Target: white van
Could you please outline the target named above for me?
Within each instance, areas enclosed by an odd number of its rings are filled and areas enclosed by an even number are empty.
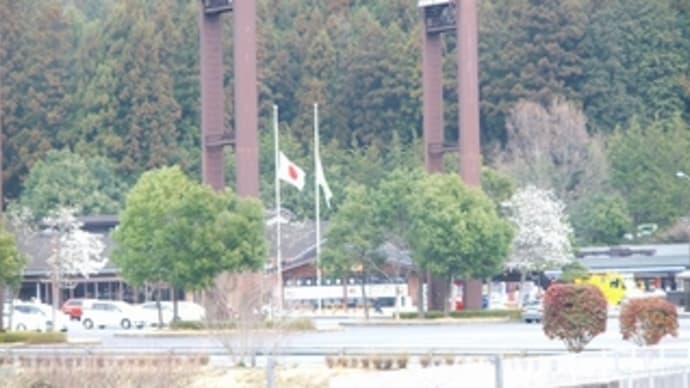
[[[81,320],[84,328],[91,329],[95,327],[103,329],[107,327],[129,329],[133,327],[141,328],[145,326],[145,319],[141,310],[127,303],[118,301],[96,300],[84,302]]]

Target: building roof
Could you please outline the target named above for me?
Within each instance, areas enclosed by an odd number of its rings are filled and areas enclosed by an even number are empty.
[[[586,247],[579,250],[576,255],[582,264],[592,271],[599,272],[607,271],[624,272],[681,272],[690,268],[690,244],[652,244],[606,247]],[[283,269],[287,270],[314,263],[316,254],[316,226],[314,221],[290,221],[293,216],[288,212],[282,212],[279,218],[273,213],[267,211],[266,234],[269,244],[269,263],[275,263],[277,243],[276,231],[278,218],[281,222],[281,246]],[[39,233],[21,249],[29,258],[29,262],[24,271],[25,275],[34,276],[45,275],[48,271],[46,260],[51,254],[51,237],[44,233]],[[118,224],[117,217],[112,215],[100,215],[80,218],[84,223],[84,230],[100,234],[106,247],[104,255],[109,258],[112,251],[113,243],[109,236],[110,230]],[[412,266],[412,260],[408,251],[400,249],[392,243],[386,243],[382,248],[389,260],[405,266]],[[101,273],[106,274],[117,273],[117,268],[109,260]],[[328,226],[328,222],[321,222],[321,244],[325,244],[324,233]]]
[[[680,272],[690,267],[690,246],[686,244],[654,244],[652,245],[638,245],[607,247],[589,247],[580,249],[577,255],[581,263],[593,271],[640,272]]]
[[[293,216],[285,210],[281,215],[281,244],[282,260],[286,268],[298,266],[305,262],[314,262],[316,246],[316,229],[314,221],[292,222],[288,221]],[[36,234],[20,248],[28,258],[28,263],[23,273],[28,276],[39,276],[48,274],[49,267],[46,261],[52,252],[51,239],[47,233],[43,232]],[[117,216],[105,215],[81,217],[84,230],[100,235],[106,247],[103,255],[109,259],[113,246],[113,242],[110,238],[110,232],[118,223]],[[269,243],[269,263],[275,263],[277,241],[275,216],[272,212],[267,219],[266,236]],[[117,273],[117,267],[108,259],[106,265],[100,273],[105,274]],[[324,231],[328,223],[322,222],[321,226]]]
[[[52,235],[46,232],[41,232],[34,235],[31,239],[21,250],[27,257],[28,262],[23,271],[25,276],[45,276],[49,270],[49,266],[46,261],[51,255],[53,247]],[[103,256],[109,259],[112,249],[112,241],[107,234],[92,232],[102,236],[102,240],[105,246]],[[113,274],[117,272],[117,268],[110,260],[106,260],[106,264],[99,274]]]
[[[281,228],[281,260],[285,264],[295,261],[303,260],[306,257],[314,257],[316,249],[316,225],[314,221],[302,221],[300,222],[284,222],[280,224]],[[277,256],[277,223],[272,223],[266,226],[266,236],[269,243],[269,263],[274,263]],[[322,222],[321,229],[323,233],[327,224]],[[321,238],[323,244],[323,236]]]

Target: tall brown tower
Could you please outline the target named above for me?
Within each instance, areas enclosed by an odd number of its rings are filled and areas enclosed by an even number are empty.
[[[236,191],[240,196],[259,197],[258,125],[258,96],[256,48],[256,0],[201,0],[200,25],[201,87],[202,169],[203,182],[216,190],[223,190],[225,186],[225,164],[223,148],[234,144],[236,160]],[[261,288],[262,275],[256,273],[226,274],[217,277],[215,288],[208,290],[204,299],[211,318],[227,318],[227,306],[234,306],[241,315],[253,310],[252,303],[259,303],[262,298],[253,298]],[[228,12],[234,12],[233,34],[235,127],[234,136],[224,127],[224,103],[223,29],[221,15]]]
[[[448,152],[460,152],[460,174],[465,183],[472,186],[479,186],[481,161],[479,135],[478,53],[476,0],[419,0],[418,4],[422,11],[424,23],[423,36],[423,124],[425,155],[425,166],[428,173],[443,172],[443,153]],[[442,50],[441,34],[454,31],[457,35],[457,48],[459,117],[458,121],[459,135],[459,144],[447,144],[444,140]],[[464,291],[464,303],[467,308],[481,308],[482,282],[475,280],[466,280]],[[446,285],[443,281],[433,279],[429,291],[431,308],[438,309],[443,308]]]
[[[258,142],[258,97],[256,49],[256,5],[254,0],[201,0],[200,30],[201,68],[201,98],[202,112],[201,116],[202,138],[202,181],[217,190],[223,190],[225,186],[223,148],[228,145],[235,145],[237,189],[239,195],[258,197],[259,193]],[[234,11],[234,62],[235,134],[234,139],[224,127],[224,99],[223,80],[224,76],[223,55],[223,30],[221,14]]]

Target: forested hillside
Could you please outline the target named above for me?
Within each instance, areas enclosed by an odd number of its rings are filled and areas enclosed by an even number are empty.
[[[488,0],[480,2],[480,79],[482,142],[485,164],[510,177],[517,187],[531,182],[553,189],[566,203],[580,243],[617,243],[622,231],[633,232],[638,224],[657,223],[664,232],[653,238],[674,240],[686,237],[679,223],[690,211],[690,181],[675,177],[678,169],[690,173],[690,134],[687,124],[690,100],[690,0]],[[146,169],[175,163],[198,179],[200,166],[198,1],[185,0],[0,0],[0,69],[5,193],[9,198],[20,198],[31,168],[51,150],[68,149],[85,160],[108,161],[121,183],[130,184]],[[297,163],[312,170],[312,103],[320,103],[322,154],[326,174],[337,197],[352,182],[373,186],[394,167],[421,167],[421,19],[415,0],[259,0],[259,66],[262,198],[271,207],[273,171],[271,105],[280,106],[283,150]],[[445,37],[446,134],[450,142],[457,136],[455,69],[455,38]],[[227,127],[233,127],[232,20],[225,16],[226,52]],[[301,216],[312,215],[313,182],[301,193],[285,190],[286,205]],[[234,179],[232,152],[228,150],[228,183]]]

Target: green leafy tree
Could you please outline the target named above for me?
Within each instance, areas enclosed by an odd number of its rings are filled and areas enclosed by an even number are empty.
[[[499,272],[508,252],[512,235],[512,228],[507,221],[499,217],[492,201],[480,191],[465,186],[455,174],[436,174],[425,177],[417,183],[411,200],[410,211],[413,232],[409,237],[414,257],[419,266],[448,281],[448,286],[453,278],[484,278]],[[444,303],[446,312],[448,306]]]
[[[499,210],[503,203],[511,198],[515,190],[515,184],[509,177],[490,167],[486,166],[482,166],[481,173],[481,185],[482,189],[486,194],[494,203]]]
[[[77,208],[80,215],[104,214],[114,214],[119,210],[125,186],[123,179],[117,176],[109,162],[101,157],[86,159],[67,150],[54,150],[47,153],[45,157],[33,166],[26,180],[24,190],[20,198],[20,205],[31,209],[35,219],[39,220],[48,215],[50,211],[62,207]]]
[[[587,268],[579,261],[572,261],[562,267],[562,272],[559,278],[560,281],[566,283],[574,283],[576,279],[582,278],[587,276],[589,272]]]
[[[677,170],[690,171],[690,155],[687,151],[690,147],[690,131],[687,125],[678,114],[671,118],[658,120],[648,125],[644,125],[634,120],[626,130],[618,129],[610,139],[608,151],[611,170],[611,184],[625,199],[634,226],[645,223],[655,223],[662,227],[670,225],[678,217],[687,215],[690,210],[690,196],[688,196],[688,181],[676,178]]]
[[[373,191],[361,185],[353,185],[348,187],[346,197],[338,211],[331,220],[326,233],[327,244],[324,250],[322,258],[322,265],[326,271],[338,274],[358,273],[361,278],[361,289],[366,319],[369,318],[366,284],[367,277],[371,275],[373,271],[381,268],[385,259],[381,253],[380,248],[385,240],[380,225],[375,204]]]
[[[124,278],[133,284],[139,285],[145,282],[165,283],[176,289],[198,290],[212,285],[216,276],[225,271],[235,271],[260,268],[267,254],[267,246],[264,236],[264,219],[260,203],[254,199],[240,198],[229,191],[218,193],[187,178],[179,167],[169,167],[146,172],[128,194],[125,208],[120,215],[120,224],[113,234],[113,238],[117,245],[113,253],[113,261],[121,268]]]
[[[576,239],[579,244],[610,245],[618,244],[623,238],[625,234],[631,231],[632,227],[632,221],[625,201],[620,194],[605,194],[601,193],[589,197],[577,204],[571,213],[571,218]]]
[[[377,189],[377,212],[382,223],[383,227],[383,232],[388,240],[396,243],[399,247],[404,249],[408,248],[408,240],[413,231],[410,212],[410,202],[415,193],[416,183],[420,181],[424,178],[424,172],[420,169],[413,169],[399,168],[389,173],[381,183]]]
[[[387,243],[393,244],[401,251],[409,251],[410,247],[408,242],[412,233],[414,233],[410,212],[410,202],[416,187],[414,183],[423,179],[423,172],[420,168],[411,169],[400,166],[388,174],[381,182],[376,191],[376,209],[382,228],[381,232],[385,237]],[[417,304],[419,313],[423,315],[423,288],[418,286],[417,300],[421,302]],[[418,279],[422,279],[422,270],[418,268],[413,268],[417,274]]]
[[[4,226],[0,226],[0,306],[3,306],[5,301],[5,292],[8,286],[15,286],[19,284],[21,280],[21,272],[26,262],[25,258],[18,250],[14,235],[5,230]],[[0,314],[0,331],[4,330],[3,314]]]

